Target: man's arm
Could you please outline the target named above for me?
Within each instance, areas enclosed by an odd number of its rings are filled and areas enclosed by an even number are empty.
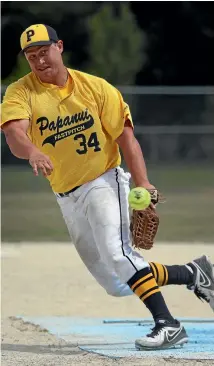
[[[143,187],[147,189],[154,189],[155,187],[150,183],[148,178],[146,166],[141,148],[138,142],[133,133],[133,129],[127,121],[126,123],[123,132],[116,141],[121,149],[124,159],[131,174],[133,180],[136,187]]]
[[[15,121],[11,121],[2,126],[2,129],[5,135],[6,141],[13,155],[21,159],[26,159],[28,160],[30,155],[32,151],[36,149],[36,147],[30,140],[27,135],[27,130],[29,125],[29,121],[27,120],[19,120]]]
[[[28,160],[33,169],[35,175],[38,175],[38,169],[41,170],[44,176],[50,175],[53,169],[53,167],[49,157],[42,153],[30,140],[27,135],[27,131],[29,124],[29,120],[16,120],[12,121],[9,121],[2,126],[3,133],[4,132],[7,143],[13,155],[19,158]]]

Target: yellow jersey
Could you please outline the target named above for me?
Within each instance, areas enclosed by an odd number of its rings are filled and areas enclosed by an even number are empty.
[[[55,85],[43,83],[31,72],[8,87],[4,97],[1,110],[2,114],[1,125],[9,121],[24,119],[30,120],[28,135],[31,140],[42,152],[50,157],[54,167],[52,174],[47,177],[54,192],[63,193],[94,179],[110,169],[120,165],[121,159],[118,145],[115,140],[120,136],[123,131],[125,121],[128,120],[132,123],[129,107],[124,101],[120,92],[105,80],[101,78],[75,70],[68,69],[69,76],[66,85],[62,88]]]

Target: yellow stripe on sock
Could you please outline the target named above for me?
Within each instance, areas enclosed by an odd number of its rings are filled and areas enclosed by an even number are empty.
[[[163,265],[159,263],[153,262],[150,263],[150,264],[153,270],[154,274],[154,276],[158,284],[158,286],[163,286],[167,284],[168,280],[168,273],[167,268]]]
[[[146,294],[145,296],[141,297],[141,300],[144,301],[149,297],[154,294],[161,291],[160,290],[159,288],[157,289],[155,289]]]
[[[163,286],[167,285],[168,281],[168,271],[166,267],[167,266],[163,266],[165,269],[166,278],[164,284],[163,282]]]
[[[148,263],[150,264],[151,268],[153,271],[154,276],[157,282],[157,271],[153,263],[152,262]]]
[[[141,278],[137,281],[131,286],[131,287],[132,292],[134,288],[143,281],[149,279],[153,277],[152,273],[150,273],[145,276]]]
[[[157,267],[159,276],[158,283],[159,286],[163,286],[165,282],[165,278],[164,280],[165,276],[164,267],[163,265],[159,263],[155,263],[156,267]]]
[[[153,276],[151,279],[149,279],[144,283],[138,287],[137,288],[134,292],[138,297],[140,297],[146,292],[152,288],[156,286],[157,286],[157,282],[155,280]]]

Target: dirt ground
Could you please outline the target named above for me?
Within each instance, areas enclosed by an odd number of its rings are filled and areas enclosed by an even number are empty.
[[[43,366],[89,365],[98,366],[129,365],[176,365],[180,366],[188,363],[188,366],[198,365],[198,361],[189,361],[181,360],[176,361],[149,359],[145,360],[135,359],[125,359],[115,360],[96,355],[83,352],[74,345],[68,344],[36,326],[23,322],[15,317],[19,315],[38,316],[73,316],[110,318],[123,317],[132,318],[149,317],[150,313],[134,295],[124,298],[115,298],[108,295],[95,281],[85,268],[72,245],[60,243],[56,244],[34,244],[25,243],[13,245],[2,244],[1,252],[2,260],[1,282],[2,308],[2,356],[2,366],[32,366],[36,365]],[[154,249],[146,253],[146,259],[159,261],[164,264],[180,264],[185,263],[203,254],[208,254],[214,263],[214,245],[202,244],[169,244],[165,245],[157,243]],[[173,315],[180,317],[202,317],[213,318],[213,313],[208,305],[201,302],[192,293],[181,286],[169,286],[162,289],[167,303]],[[210,361],[203,361],[203,365],[210,365]]]

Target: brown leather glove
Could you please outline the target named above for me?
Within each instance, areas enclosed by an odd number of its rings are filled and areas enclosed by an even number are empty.
[[[158,230],[159,224],[159,217],[156,211],[156,206],[159,202],[163,202],[163,199],[155,188],[154,190],[149,190],[151,197],[151,203],[149,207],[144,210],[133,210],[132,212],[130,229],[132,234],[132,242],[133,246],[139,249],[143,249],[148,250],[152,248],[154,244],[154,240]]]

